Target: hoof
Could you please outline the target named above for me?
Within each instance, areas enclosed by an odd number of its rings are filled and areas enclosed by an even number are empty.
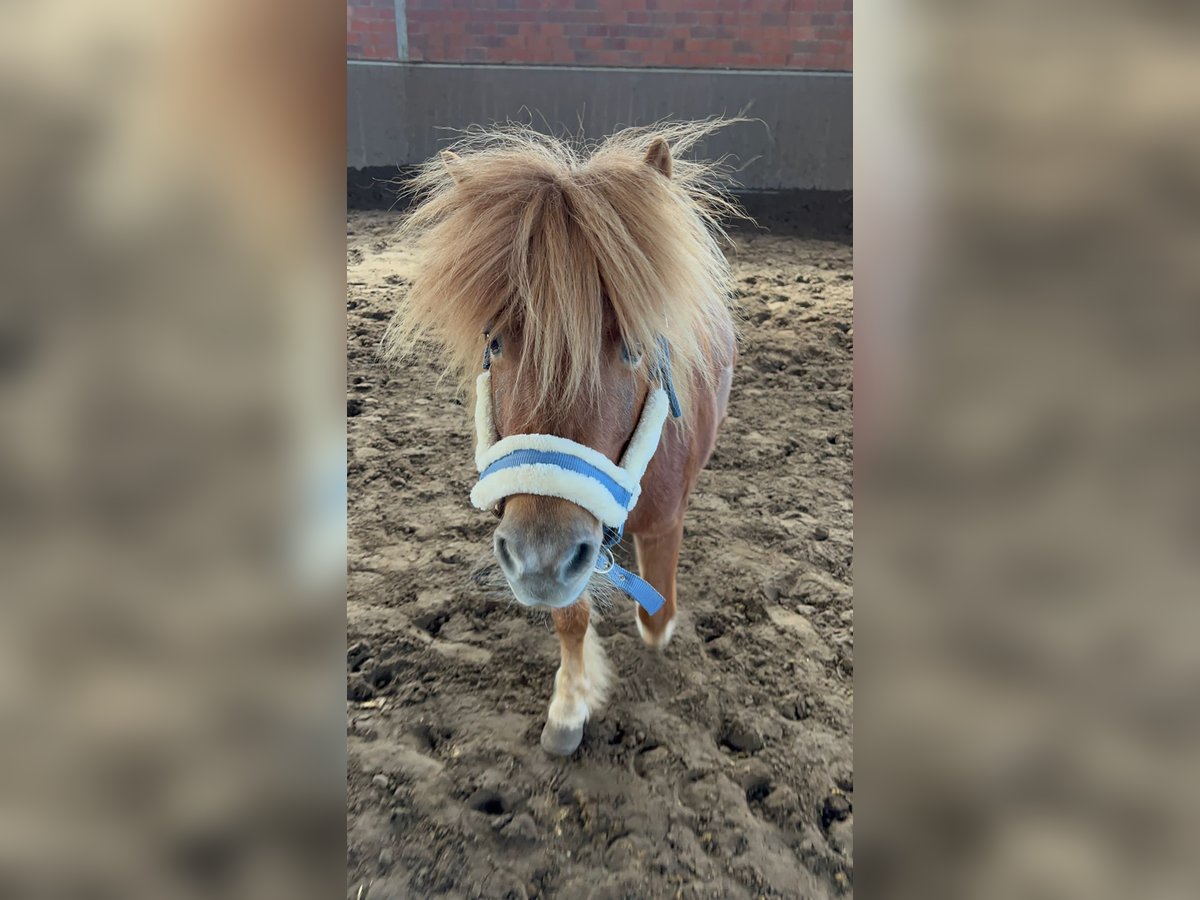
[[[540,742],[542,747],[547,753],[557,756],[569,756],[578,748],[582,740],[583,732],[583,724],[574,727],[557,725],[547,722],[542,732]]]
[[[635,619],[639,633],[646,646],[656,650],[663,651],[670,642],[675,630],[676,622],[674,618],[667,621],[661,632],[655,632],[646,627],[639,612]]]

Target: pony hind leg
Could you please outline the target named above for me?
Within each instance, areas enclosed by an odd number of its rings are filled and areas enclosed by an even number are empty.
[[[635,535],[635,547],[640,575],[664,597],[664,605],[651,617],[642,606],[637,606],[637,622],[639,633],[647,645],[660,650],[666,647],[674,634],[676,609],[676,574],[683,533],[683,517],[662,533],[647,536]]]
[[[570,755],[577,749],[582,739],[584,722],[605,702],[611,678],[610,668],[598,636],[590,624],[590,604],[586,594],[572,606],[552,611],[552,619],[560,641],[561,661],[554,680],[554,690],[540,744],[550,754],[562,756]]]

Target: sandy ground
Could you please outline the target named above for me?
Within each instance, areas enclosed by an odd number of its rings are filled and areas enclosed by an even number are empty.
[[[347,897],[365,900],[414,897],[725,898],[846,896],[853,890],[852,639],[852,281],[850,244],[742,231],[730,251],[745,319],[728,420],[691,502],[679,576],[680,627],[664,654],[645,648],[635,630],[633,601],[598,625],[617,677],[609,705],[588,724],[581,749],[567,761],[546,756],[538,742],[559,653],[549,619],[479,585],[479,568],[489,564],[493,518],[470,508],[473,434],[463,405],[432,359],[417,359],[390,373],[377,357],[384,326],[402,296],[412,257],[395,239],[395,214],[352,212],[348,224],[348,376],[349,490]],[[632,566],[630,548],[617,557]]]

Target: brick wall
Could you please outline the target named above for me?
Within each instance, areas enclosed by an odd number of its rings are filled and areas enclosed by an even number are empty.
[[[408,59],[415,62],[446,62],[694,68],[773,69],[852,71],[852,0],[347,0],[349,59]],[[398,10],[406,46],[398,46],[396,24]]]
[[[347,0],[347,59],[392,60],[399,59],[397,23],[397,9],[396,0]]]

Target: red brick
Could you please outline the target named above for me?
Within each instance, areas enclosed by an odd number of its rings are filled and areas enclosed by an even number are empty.
[[[409,49],[413,60],[517,62],[549,64],[644,65],[689,67],[715,66],[762,69],[774,67],[852,69],[852,0],[408,0]],[[347,56],[394,54],[394,0],[349,0],[347,7]]]

